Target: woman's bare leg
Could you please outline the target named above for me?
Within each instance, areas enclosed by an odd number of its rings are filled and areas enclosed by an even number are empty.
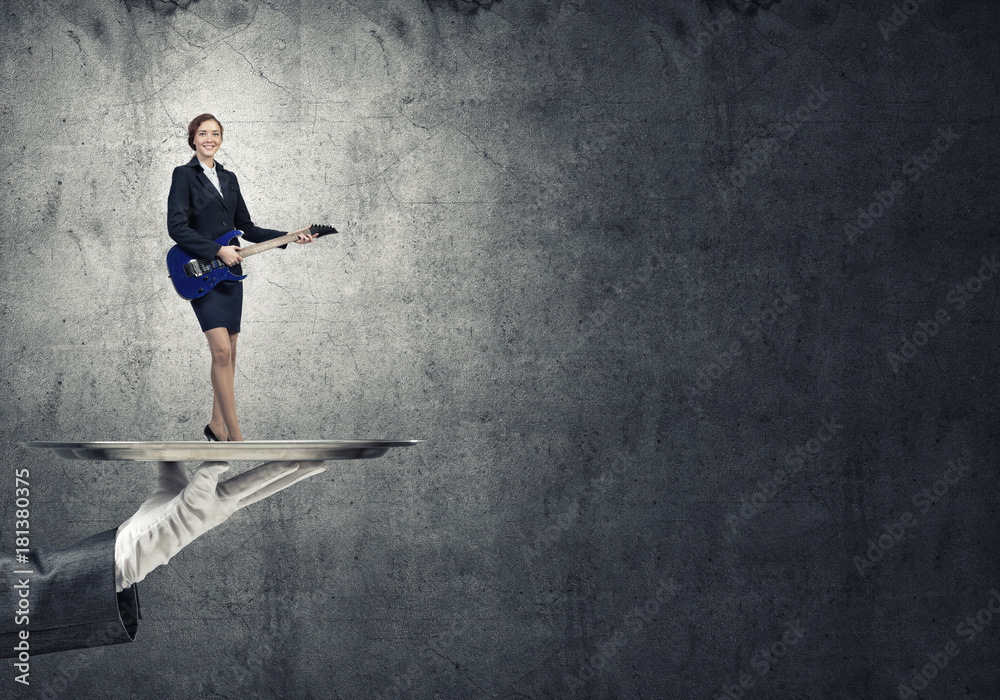
[[[225,421],[223,419],[218,397],[213,386],[213,402],[212,413],[209,425],[210,430],[212,430],[216,437],[223,441],[227,441],[226,434]]]
[[[236,348],[238,336],[238,333],[229,332],[230,348],[231,349],[230,356],[230,363],[233,376],[234,398],[234,404],[235,402],[235,378]],[[233,440],[243,441],[243,437],[237,426],[238,438],[229,438]]]
[[[220,405],[218,395],[213,390],[213,405],[211,419],[208,426],[221,441],[227,435],[227,429]],[[229,338],[231,350],[230,355],[233,377],[233,381],[235,381],[235,371],[236,349],[238,334],[229,332]]]
[[[220,430],[217,424],[209,423],[218,438],[228,433],[228,441],[242,441],[243,439],[238,422],[235,403],[234,384],[236,334],[230,334],[227,328],[214,328],[204,332],[209,344],[212,359],[211,368],[211,378],[213,389],[213,411],[212,420],[217,421],[220,417],[225,429]]]

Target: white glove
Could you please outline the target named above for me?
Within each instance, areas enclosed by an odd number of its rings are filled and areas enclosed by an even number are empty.
[[[182,462],[159,462],[157,484],[152,494],[140,507],[136,513],[118,528],[115,546],[115,566],[116,588],[119,592],[140,581],[155,568],[165,564],[183,548],[204,533],[223,522],[237,510],[325,470],[324,462],[269,462],[222,483],[218,483],[219,476],[230,467],[227,462],[205,462],[197,469],[189,484]]]

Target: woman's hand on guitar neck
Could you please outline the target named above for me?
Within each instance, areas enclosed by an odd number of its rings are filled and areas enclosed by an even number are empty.
[[[229,267],[242,263],[243,259],[237,252],[241,250],[240,246],[231,245],[221,247],[216,255]]]
[[[300,244],[307,244],[312,242],[317,239],[317,235],[310,233],[310,227],[305,227],[301,229],[298,238],[293,242]]]

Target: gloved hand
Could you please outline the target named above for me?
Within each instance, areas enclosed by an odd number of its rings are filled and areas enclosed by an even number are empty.
[[[152,494],[140,507],[136,513],[118,528],[115,546],[115,564],[116,588],[119,592],[140,581],[155,568],[167,563],[173,556],[199,536],[223,522],[235,511],[325,470],[324,462],[269,462],[222,483],[218,483],[219,476],[230,467],[226,462],[203,462],[189,483],[182,462],[159,462],[157,484]]]

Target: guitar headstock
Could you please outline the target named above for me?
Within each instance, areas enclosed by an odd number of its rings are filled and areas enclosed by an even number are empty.
[[[334,227],[326,225],[314,224],[309,227],[309,233],[318,237],[329,234],[339,233]]]

